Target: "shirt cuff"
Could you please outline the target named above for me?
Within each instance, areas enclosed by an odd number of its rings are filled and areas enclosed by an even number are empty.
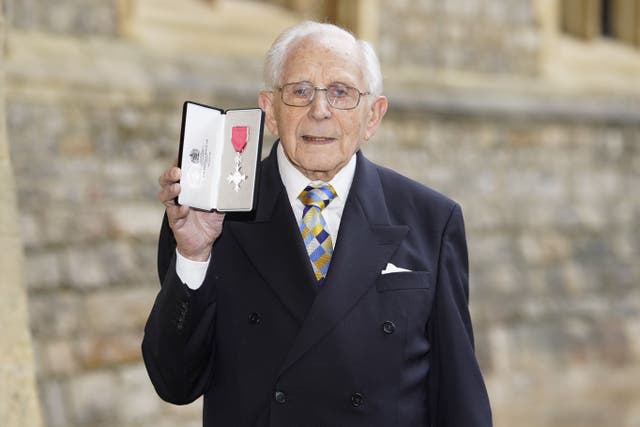
[[[211,258],[210,255],[208,260],[203,262],[190,260],[182,256],[176,248],[176,272],[181,281],[187,285],[190,289],[195,290],[199,288],[204,281]]]

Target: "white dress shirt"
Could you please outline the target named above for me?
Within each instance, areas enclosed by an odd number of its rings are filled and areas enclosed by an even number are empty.
[[[328,182],[335,190],[336,196],[321,213],[327,224],[328,231],[331,236],[334,248],[337,240],[342,215],[355,173],[356,163],[355,153],[346,165]],[[277,156],[279,172],[295,217],[298,223],[301,221],[304,207],[298,196],[311,181],[295,168],[286,156],[280,143],[277,148]],[[203,262],[192,261],[184,257],[176,249],[176,272],[181,280],[191,289],[198,289],[204,280],[211,258],[207,261]]]

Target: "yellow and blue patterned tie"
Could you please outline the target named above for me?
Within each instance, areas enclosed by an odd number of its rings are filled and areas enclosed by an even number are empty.
[[[301,192],[298,198],[304,205],[302,220],[299,227],[303,239],[319,286],[321,286],[327,273],[331,259],[333,249],[333,245],[331,237],[327,229],[327,224],[322,216],[321,212],[333,199],[336,195],[335,191],[332,186],[321,181],[313,181]]]

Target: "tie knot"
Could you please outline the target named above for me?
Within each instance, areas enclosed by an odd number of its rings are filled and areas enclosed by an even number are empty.
[[[336,196],[336,192],[331,185],[320,181],[313,181],[301,192],[298,198],[305,206],[313,206],[317,207],[321,210],[325,208]]]

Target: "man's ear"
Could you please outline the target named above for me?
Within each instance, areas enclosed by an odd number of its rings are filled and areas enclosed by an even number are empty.
[[[273,102],[273,97],[274,93],[270,91],[260,91],[258,98],[258,104],[261,109],[265,112],[265,123],[267,128],[272,135],[278,137],[278,133],[277,120],[276,120]]]
[[[382,96],[378,96],[372,103],[368,112],[368,116],[364,140],[368,140],[373,137],[377,130],[379,126],[382,119],[386,113],[388,106],[388,102],[386,97]]]

